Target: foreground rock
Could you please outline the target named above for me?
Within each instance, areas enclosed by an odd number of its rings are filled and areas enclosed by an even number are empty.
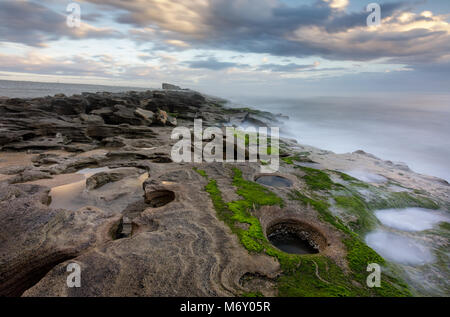
[[[77,211],[53,210],[47,206],[50,202],[49,189],[34,185],[8,185],[4,183],[0,185],[0,201],[1,219],[0,234],[1,244],[0,265],[0,296],[19,296],[45,276],[53,267],[60,263],[76,257],[97,245],[101,245],[112,238],[109,232],[114,223],[120,219],[116,216],[107,215],[101,209],[85,208]]]
[[[170,172],[159,171],[156,167],[154,177],[161,184],[157,189],[175,192],[175,199],[166,205],[154,208],[149,205],[142,210],[126,214],[132,218],[133,230],[131,237],[110,242],[102,245],[71,260],[81,266],[83,287],[78,289],[68,289],[65,283],[67,262],[58,265],[42,280],[37,285],[25,292],[25,296],[236,296],[248,290],[240,284],[241,277],[248,273],[255,272],[274,279],[279,269],[278,263],[269,257],[249,254],[230,233],[225,224],[218,220],[214,209],[207,193],[201,189],[206,183],[198,174],[191,170],[179,170],[174,166]],[[267,295],[274,294],[268,287]],[[262,289],[268,285],[261,284]]]

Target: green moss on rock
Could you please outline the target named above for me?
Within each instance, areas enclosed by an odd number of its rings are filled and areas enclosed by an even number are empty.
[[[371,200],[368,204],[371,209],[377,209],[400,208],[416,207],[436,210],[440,208],[439,204],[438,204],[430,198],[418,195],[413,195],[409,193],[405,192],[393,192],[395,193],[390,193],[385,197],[378,197],[377,199]]]
[[[241,243],[250,253],[264,253],[277,259],[283,272],[280,277],[276,280],[279,296],[288,297],[333,297],[356,296],[409,296],[410,294],[406,286],[391,276],[383,275],[382,287],[371,289],[365,286],[366,270],[368,263],[377,263],[381,265],[385,263],[384,259],[360,240],[358,235],[352,231],[338,218],[329,211],[330,204],[318,198],[311,198],[297,191],[291,193],[290,198],[311,206],[317,210],[321,219],[331,224],[348,236],[344,242],[348,250],[347,259],[352,272],[350,274],[346,273],[331,259],[321,254],[313,255],[304,255],[288,254],[272,246],[265,236],[258,218],[252,215],[252,210],[265,205],[283,205],[282,199],[266,188],[256,183],[244,179],[240,170],[233,168],[233,184],[236,188],[236,192],[244,199],[227,203],[223,201],[221,193],[215,180],[210,180],[205,190],[209,193],[219,218],[229,225],[233,233],[238,236]],[[263,296],[258,292],[253,293],[244,293],[243,296]],[[247,224],[244,227],[238,224]]]
[[[207,178],[207,174],[206,171],[199,169],[195,167],[192,169],[195,171],[200,175],[206,178]]]
[[[355,231],[359,233],[365,233],[374,228],[378,221],[371,210],[369,210],[365,202],[359,197],[355,195],[348,196],[335,196],[334,199],[337,206],[347,211],[356,216],[356,220],[348,224]]]
[[[311,190],[331,190],[335,185],[330,178],[328,174],[320,170],[315,169],[311,168],[298,166],[297,168],[301,169],[306,175],[300,178],[304,180]]]

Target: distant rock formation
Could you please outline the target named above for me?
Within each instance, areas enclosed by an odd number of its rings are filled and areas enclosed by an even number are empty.
[[[181,87],[171,84],[167,83],[163,83],[162,85],[162,89],[165,90],[181,90]]]

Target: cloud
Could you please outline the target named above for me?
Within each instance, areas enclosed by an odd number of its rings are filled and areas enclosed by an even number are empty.
[[[164,30],[184,34],[190,34],[196,36],[207,28],[201,23],[204,19],[204,14],[207,10],[209,3],[207,0],[192,0],[186,1],[164,0],[131,0],[127,1],[119,0],[83,0],[87,2],[100,5],[104,8],[109,8],[109,10],[115,10],[119,9],[122,13],[117,17],[117,22],[132,25],[140,28],[155,25]]]
[[[258,67],[258,70],[276,72],[295,72],[302,71],[308,69],[315,68],[316,64],[301,65],[294,63],[291,63],[287,64],[264,64]]]
[[[363,9],[359,12],[348,12],[348,0],[318,0],[308,5],[289,6],[278,0],[193,0],[189,1],[169,0],[83,0],[80,4],[89,3],[101,7],[103,16],[109,16],[117,22],[132,27],[128,32],[129,39],[141,44],[150,44],[154,50],[173,51],[192,49],[219,49],[247,53],[261,53],[276,56],[295,57],[318,56],[331,60],[347,60],[368,61],[380,59],[391,59],[397,62],[412,64],[437,61],[449,51],[450,35],[450,26],[445,16],[435,15],[431,12],[413,13],[405,2],[394,2],[382,4],[382,25],[375,29],[366,26],[367,13]],[[121,38],[123,31],[83,24],[81,28],[70,29],[65,24],[65,16],[35,2],[3,0],[0,4],[0,40],[23,43],[34,46],[42,46],[50,41],[65,37],[73,39],[98,38]],[[199,65],[221,69],[232,66],[211,61],[199,61]],[[91,13],[86,16],[92,21],[99,16]]]
[[[222,70],[231,68],[236,67],[248,67],[248,65],[238,64],[239,63],[225,62],[221,62],[216,59],[217,58],[211,57],[209,59],[205,60],[200,60],[190,61],[183,63],[185,64],[189,67],[195,69],[201,69],[218,70]]]
[[[82,10],[82,27],[73,29],[66,27],[65,4],[57,11],[61,1],[51,0],[44,1],[32,0],[0,0],[0,43],[10,44],[9,53],[13,44],[7,42],[27,44],[26,49],[20,48],[20,56],[0,54],[0,70],[72,75],[119,76],[126,78],[156,78],[167,79],[181,77],[197,82],[206,81],[211,84],[214,80],[260,83],[263,79],[271,83],[282,78],[321,78],[327,76],[341,76],[345,73],[382,72],[385,64],[389,64],[392,69],[414,69],[418,72],[435,73],[444,76],[450,62],[450,27],[447,16],[427,11],[422,12],[414,11],[412,1],[398,1],[381,4],[383,21],[380,27],[367,27],[366,20],[368,14],[362,6],[359,12],[345,0],[311,0],[307,1],[255,0],[79,0]],[[133,51],[135,43],[139,51],[131,58],[118,49],[109,55],[95,56],[52,57],[38,54],[38,47],[49,46],[42,52],[60,54],[58,50],[52,51],[52,41],[66,38],[79,41],[90,38],[105,39],[125,38],[121,46],[129,45],[126,52]],[[357,61],[369,67],[352,67],[346,61]],[[302,57],[313,57],[307,62],[298,61]],[[307,64],[316,59],[321,60],[321,64]],[[225,61],[213,56],[229,56]],[[103,45],[106,41],[99,41],[99,49]],[[229,51],[225,54],[217,54],[221,50]],[[100,52],[96,46],[94,55]],[[402,74],[403,78],[411,75]]]
[[[92,3],[101,4],[112,10],[121,10],[117,22],[140,27],[130,32],[136,42],[148,42],[150,38],[156,43],[154,48],[159,50],[212,49],[219,49],[235,51],[243,53],[263,53],[278,56],[294,57],[317,56],[332,60],[350,60],[367,61],[385,58],[393,58],[410,62],[430,57],[429,51],[434,51],[432,58],[434,61],[448,49],[450,27],[445,16],[437,16],[429,12],[415,14],[409,11],[410,2],[394,2],[381,4],[383,20],[381,27],[374,29],[367,27],[366,20],[368,13],[362,8],[360,12],[347,12],[349,0],[318,0],[309,5],[289,6],[278,0],[194,0],[190,1],[168,0],[131,0],[127,1],[113,0],[83,0]]]
[[[344,9],[348,6],[349,2],[349,0],[322,0],[327,3],[328,3],[330,7],[334,9],[338,9],[340,10]]]
[[[11,55],[5,54],[0,54],[0,71],[15,72],[22,72],[57,75],[76,76],[95,76],[108,77],[116,75],[117,71],[115,70],[118,68],[111,56],[106,55],[98,56],[90,58],[82,56],[72,56],[69,58],[55,58],[44,55],[37,52],[30,52],[24,56]]]
[[[167,42],[170,46],[171,45],[178,47],[189,47],[191,46],[187,43],[183,41],[179,40],[166,40],[166,44]]]
[[[58,40],[63,37],[74,39],[95,38],[99,39],[104,38],[119,38],[123,36],[121,33],[112,29],[95,27],[83,22],[80,28],[69,28],[66,24],[66,16],[56,12],[40,4],[24,0],[20,1],[2,0],[0,3],[0,41],[7,42],[14,42],[39,47],[45,46],[50,41]],[[93,15],[87,15],[88,19],[92,19]]]
[[[325,27],[317,26],[300,27],[290,36],[290,40],[299,44],[313,47],[322,56],[329,59],[344,60],[354,60],[365,61],[383,58],[400,63],[416,64],[425,62],[432,63],[439,61],[450,49],[450,24],[446,22],[444,16],[435,16],[425,19],[413,19],[407,24],[401,18],[401,12],[386,18],[378,28],[356,27],[337,32],[328,32]]]

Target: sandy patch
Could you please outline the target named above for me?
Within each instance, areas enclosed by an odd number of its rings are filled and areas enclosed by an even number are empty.
[[[8,167],[21,166],[31,166],[32,164],[32,158],[37,155],[35,154],[29,154],[25,152],[0,152],[0,168]]]
[[[86,179],[85,175],[81,174],[77,174],[73,173],[74,174],[63,174],[54,176],[52,179],[44,179],[28,182],[24,184],[31,184],[45,186],[51,188],[62,186],[74,183],[85,180]]]
[[[13,177],[13,175],[8,175],[0,174],[0,182],[3,181],[7,180],[8,179]]]

